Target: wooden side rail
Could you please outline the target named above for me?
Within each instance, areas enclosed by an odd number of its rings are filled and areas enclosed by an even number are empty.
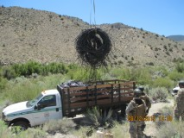
[[[63,114],[64,115],[76,114],[81,111],[85,111],[87,109],[91,107],[97,106],[110,107],[114,105],[121,105],[129,102],[133,97],[133,91],[135,88],[135,82],[133,81],[128,81],[130,82],[117,80],[115,81],[121,83],[113,83],[111,84],[109,83],[113,81],[106,81],[106,83],[108,82],[109,84],[103,84],[95,85],[84,87],[78,87],[62,88],[58,88],[62,98]]]

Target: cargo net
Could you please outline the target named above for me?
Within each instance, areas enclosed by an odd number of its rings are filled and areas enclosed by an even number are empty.
[[[98,67],[105,66],[107,65],[108,55],[111,50],[111,42],[109,37],[107,33],[98,28],[90,28],[92,29],[88,29],[82,32],[79,35],[76,39],[76,43],[75,41],[76,47],[76,51],[77,49],[79,59],[83,60],[82,61],[82,63],[84,63],[88,65],[93,69],[95,70]]]

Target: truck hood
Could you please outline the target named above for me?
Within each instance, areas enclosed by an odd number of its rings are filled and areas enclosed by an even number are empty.
[[[26,105],[26,103],[29,101],[23,101],[25,102],[21,102],[10,105],[5,108],[4,107],[3,113],[6,115],[15,114],[23,112],[28,110],[29,109]]]

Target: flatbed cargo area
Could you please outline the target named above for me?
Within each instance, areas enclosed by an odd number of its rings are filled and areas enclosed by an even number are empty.
[[[77,114],[84,112],[85,110],[96,106],[100,108],[118,108],[125,107],[125,106],[133,97],[133,90],[135,89],[136,85],[135,81],[115,80],[107,80],[103,81],[88,82],[85,84],[89,84],[86,86],[72,87],[68,87],[66,88],[59,85],[58,84],[57,88],[60,93],[62,98],[63,114],[65,116],[74,116]]]

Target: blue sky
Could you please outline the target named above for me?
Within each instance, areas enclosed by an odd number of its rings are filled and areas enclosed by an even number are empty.
[[[61,15],[65,15],[77,17],[81,19],[86,22],[94,24],[96,20],[96,24],[110,23],[114,23],[119,22],[132,27],[141,28],[148,31],[162,35],[168,36],[169,35],[184,35],[184,0],[0,0],[0,5],[7,7],[14,6],[18,6],[26,8],[34,8],[34,9],[50,11]],[[95,2],[95,12],[94,14],[93,1]]]

